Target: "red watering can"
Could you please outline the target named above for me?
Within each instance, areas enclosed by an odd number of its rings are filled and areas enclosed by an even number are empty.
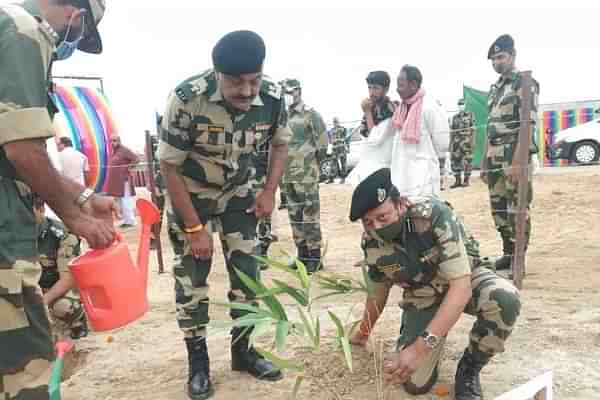
[[[70,268],[80,293],[80,297],[92,328],[96,331],[106,331],[121,327],[141,317],[148,310],[147,291],[148,266],[151,230],[151,226],[159,220],[160,214],[156,206],[150,201],[139,199],[136,204],[142,223],[142,228],[139,243],[137,258],[137,264],[133,263],[127,245],[123,240],[122,234],[117,234],[116,242],[106,249],[90,249],[84,254],[71,261]]]

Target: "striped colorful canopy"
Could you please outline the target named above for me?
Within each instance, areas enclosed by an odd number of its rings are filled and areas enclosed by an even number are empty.
[[[88,186],[93,188],[98,192],[105,191],[109,172],[107,166],[111,151],[110,139],[117,131],[115,122],[105,96],[100,90],[87,87],[71,87],[56,85],[54,95],[55,102],[60,111],[55,117],[54,123],[58,137],[70,137],[75,148],[87,156],[90,168]]]

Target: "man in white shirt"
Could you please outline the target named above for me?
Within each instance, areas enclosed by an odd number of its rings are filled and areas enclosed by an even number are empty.
[[[449,146],[449,125],[445,113],[435,99],[426,93],[421,86],[423,78],[418,68],[410,65],[404,65],[401,70],[397,79],[397,91],[402,100],[401,106],[397,107],[392,120],[393,126],[396,130],[391,163],[392,181],[399,190],[410,198],[416,198],[428,195],[440,195],[440,179],[444,174],[447,153]]]
[[[58,141],[57,146],[59,153],[60,170],[63,176],[67,177],[83,186],[86,186],[86,178],[89,171],[89,166],[88,159],[85,155],[73,148],[71,139],[67,137],[61,137]]]

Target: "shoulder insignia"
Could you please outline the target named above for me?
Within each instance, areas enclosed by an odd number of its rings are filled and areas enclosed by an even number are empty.
[[[66,236],[67,235],[65,229],[61,226],[53,222],[50,222],[49,226],[49,230],[52,234],[55,237],[60,240],[63,240]]]
[[[262,81],[261,88],[261,92],[270,96],[278,100],[282,98],[282,90],[281,85],[275,82],[268,76],[264,75]]]
[[[207,92],[210,86],[211,74],[213,74],[212,70],[208,70],[199,75],[193,77],[185,81],[175,88],[175,92],[176,96],[184,103],[187,103],[197,97]]]
[[[416,218],[420,218],[431,219],[433,212],[433,201],[429,198],[423,198],[418,200],[408,208],[407,212],[409,217]]]

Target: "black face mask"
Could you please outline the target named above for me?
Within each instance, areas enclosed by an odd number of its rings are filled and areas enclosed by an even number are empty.
[[[403,215],[397,221],[378,229],[370,230],[368,232],[369,235],[379,241],[388,242],[392,241],[400,237],[403,231],[406,224],[406,220],[407,216]]]

